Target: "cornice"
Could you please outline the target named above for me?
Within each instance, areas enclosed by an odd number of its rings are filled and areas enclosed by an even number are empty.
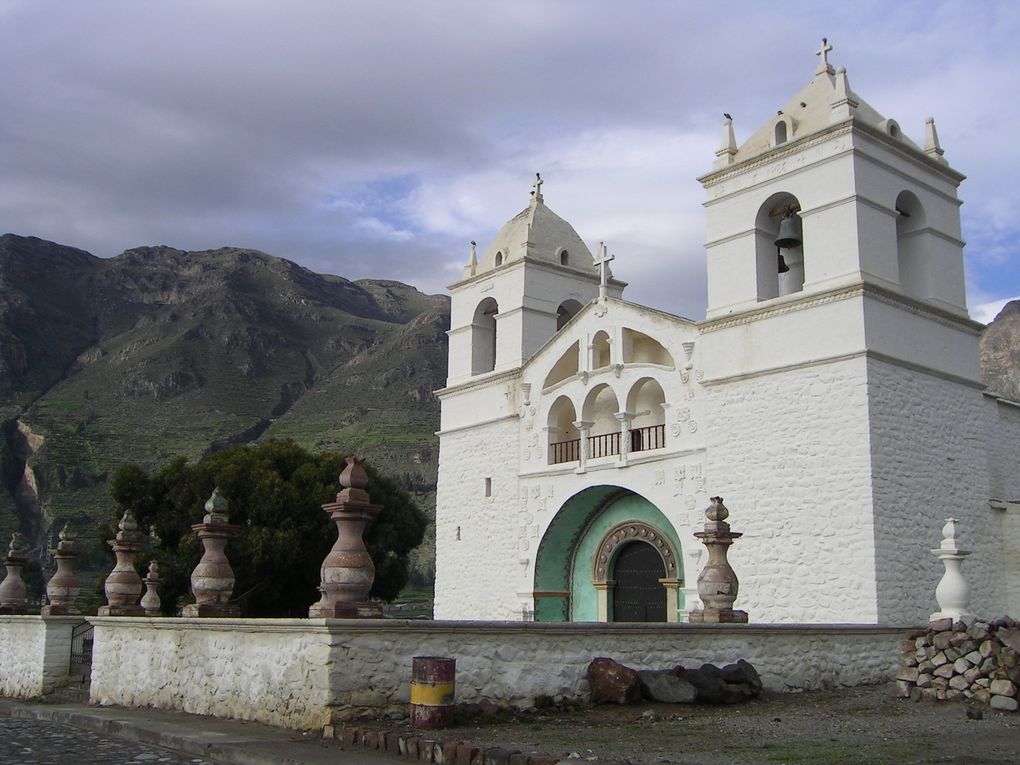
[[[450,396],[470,391],[478,388],[487,387],[495,383],[512,380],[520,377],[521,369],[515,368],[507,371],[483,373],[473,377],[467,381],[435,390],[434,394],[440,399]]]

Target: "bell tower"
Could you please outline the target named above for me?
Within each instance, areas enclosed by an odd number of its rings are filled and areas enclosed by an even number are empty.
[[[597,267],[590,251],[572,227],[545,205],[540,173],[536,175],[528,207],[505,223],[480,259],[474,241],[461,279],[450,286],[451,304],[448,386],[455,386],[487,373],[508,371],[520,367],[584,305],[600,294],[600,287],[613,297],[620,298],[625,283],[615,280],[608,271],[608,261]]]
[[[852,91],[845,68],[834,69],[827,59],[833,47],[823,39],[813,79],[738,148],[731,117],[727,114],[713,171],[700,178],[707,191],[708,319],[759,309],[773,300],[820,294],[852,285],[870,285],[961,317],[966,316],[961,230],[957,187],[965,177],[947,165],[932,118],[926,122],[923,147],[908,140],[895,120],[885,118]]]

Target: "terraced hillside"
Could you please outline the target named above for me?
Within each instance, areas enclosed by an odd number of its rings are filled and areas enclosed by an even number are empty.
[[[189,253],[166,247],[138,248],[110,260],[34,238],[3,235],[0,246],[0,535],[19,527],[38,551],[46,544],[50,530],[69,520],[88,537],[98,518],[111,514],[107,483],[120,465],[131,461],[152,469],[178,454],[194,459],[226,445],[284,436],[316,450],[357,451],[430,501],[436,476],[438,404],[432,392],[445,381],[448,298],[427,295],[395,281],[358,281],[316,274],[289,261],[237,247]]]

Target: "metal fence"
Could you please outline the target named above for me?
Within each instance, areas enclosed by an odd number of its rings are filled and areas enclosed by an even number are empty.
[[[70,674],[74,677],[80,677],[86,680],[90,677],[91,673],[93,646],[93,638],[94,630],[93,625],[86,621],[83,621],[72,629],[70,663]]]

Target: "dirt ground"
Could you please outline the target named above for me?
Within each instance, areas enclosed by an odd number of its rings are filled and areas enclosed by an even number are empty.
[[[584,761],[609,763],[626,760],[644,765],[746,765],[761,763],[876,765],[880,764],[943,763],[982,765],[989,763],[1020,763],[1020,713],[1003,713],[984,708],[982,720],[968,719],[965,703],[917,703],[896,699],[893,684],[829,691],[774,695],[737,706],[674,705],[649,703],[632,706],[603,706],[572,712],[547,711],[477,718],[441,733],[437,738],[455,738],[475,746],[498,746],[579,759],[579,765]]]

